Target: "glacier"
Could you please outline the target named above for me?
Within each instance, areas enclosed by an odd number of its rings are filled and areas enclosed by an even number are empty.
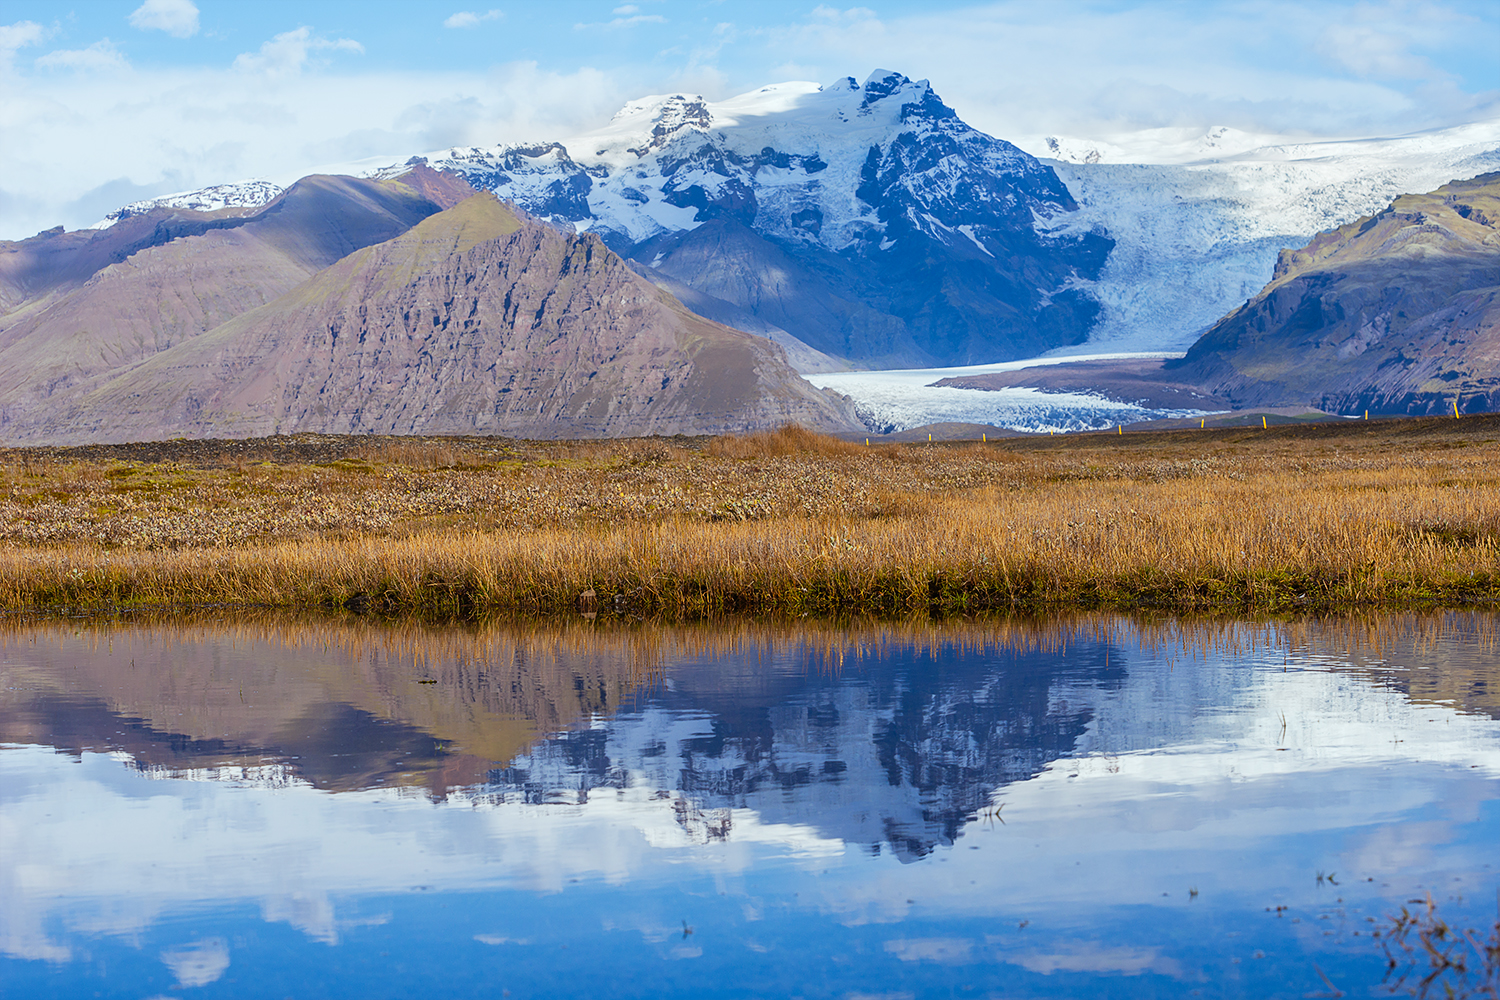
[[[1104,309],[1086,344],[1054,352],[1059,354],[1116,351],[1185,350],[1209,326],[1259,292],[1271,278],[1279,250],[1301,248],[1316,234],[1380,212],[1399,194],[1428,192],[1450,181],[1500,169],[1500,119],[1399,136],[1361,139],[1297,140],[1218,127],[1206,130],[1154,129],[1096,140],[1051,136],[1018,138],[1016,142],[1051,164],[1079,203],[1081,211],[1041,226],[1103,229],[1117,242],[1092,290]]]

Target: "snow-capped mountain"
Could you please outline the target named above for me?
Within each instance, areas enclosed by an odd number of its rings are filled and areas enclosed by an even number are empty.
[[[731,216],[777,238],[818,244],[834,252],[888,242],[892,217],[904,216],[910,227],[936,240],[968,243],[991,255],[1000,248],[985,230],[1005,219],[1055,216],[1073,208],[1067,192],[1035,158],[963,124],[924,82],[879,70],[861,87],[851,76],[828,88],[806,83],[777,84],[718,104],[682,94],[644,98],[624,105],[607,128],[577,138],[540,145],[451,150],[428,158],[429,166],[462,174],[477,188],[492,190],[538,216],[595,231],[616,247],[636,244],[663,233],[692,229],[714,217]]]
[[[229,208],[257,208],[270,202],[285,190],[279,185],[263,180],[247,180],[216,185],[192,191],[183,192],[131,203],[112,212],[90,229],[106,229],[125,219],[144,214],[158,208],[171,208],[184,209],[206,213]]]
[[[1256,294],[1271,278],[1279,250],[1299,248],[1315,235],[1382,211],[1399,194],[1429,192],[1452,180],[1500,169],[1500,120],[1402,136],[1356,140],[1288,142],[1285,137],[1253,134],[1223,127],[1207,130],[1157,129],[1094,140],[1052,136],[1019,139],[1021,145],[1049,161],[1082,208],[1060,220],[1064,230],[1106,231],[1117,243],[1092,290],[1104,308],[1084,353],[1107,351],[1185,350],[1205,329]]]
[[[576,138],[528,145],[452,149],[409,160],[458,175],[544,219],[598,233],[613,249],[636,260],[667,287],[681,286],[705,300],[688,304],[729,323],[783,329],[828,355],[859,361],[971,363],[1021,357],[1084,340],[1098,310],[1087,290],[1110,248],[1106,237],[1064,222],[1077,207],[1054,171],[1017,147],[967,126],[924,82],[879,69],[861,84],[851,77],[823,87],[806,83],[778,84],[716,104],[683,93],[627,103],[606,128]]]

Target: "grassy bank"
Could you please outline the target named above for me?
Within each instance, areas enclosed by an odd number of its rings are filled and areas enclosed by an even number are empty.
[[[970,444],[864,446],[794,431],[735,439],[540,444],[470,440],[271,439],[255,442],[0,451],[0,602],[9,607],[167,605],[230,601],[290,608],[333,605],[446,616],[479,612],[702,615],[730,611],[783,614],[1038,611],[1064,608],[1250,612],[1490,603],[1500,596],[1500,417],[1466,417],[1297,427],[1075,436]]]

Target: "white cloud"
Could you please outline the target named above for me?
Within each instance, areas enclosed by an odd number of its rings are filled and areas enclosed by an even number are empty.
[[[1446,72],[1415,52],[1415,48],[1440,46],[1447,35],[1464,28],[1469,19],[1439,5],[1431,3],[1414,4],[1400,0],[1383,3],[1362,3],[1356,6],[1348,17],[1335,20],[1324,28],[1315,45],[1317,52],[1359,77],[1401,80],[1426,80],[1446,77]]]
[[[43,27],[35,22],[29,21],[23,21],[8,25],[0,25],[0,70],[10,64],[17,50],[23,47],[38,44],[44,37]]]
[[[47,69],[66,69],[85,72],[99,72],[128,69],[128,63],[112,42],[107,37],[83,49],[54,51],[35,59],[36,66]]]
[[[303,26],[295,30],[276,35],[272,40],[265,42],[257,53],[244,53],[235,58],[234,67],[238,70],[275,76],[293,76],[300,73],[308,63],[311,53],[324,50],[347,51],[362,54],[365,50],[360,43],[351,39],[331,40],[313,35],[309,27]]]
[[[131,26],[141,30],[160,30],[179,38],[187,38],[199,33],[199,10],[191,0],[146,0],[143,4],[129,15],[129,22]]]
[[[313,171],[378,156],[382,165],[452,145],[479,145],[570,136],[607,123],[625,94],[650,93],[646,81],[585,68],[571,73],[546,72],[530,61],[473,72],[425,73],[252,73],[224,68],[168,69],[152,65],[131,70],[128,88],[109,74],[53,73],[7,77],[0,107],[0,239],[23,238],[60,223],[72,229],[91,224],[129,201],[246,177],[263,177],[285,185]]]
[[[627,4],[614,8],[612,11],[613,14],[623,16],[637,14],[640,8],[634,4]]]
[[[502,11],[495,9],[491,9],[483,13],[464,11],[456,12],[444,20],[444,26],[451,29],[465,29],[477,27],[483,22],[497,20],[504,16]]]
[[[1463,51],[1476,64],[1500,43],[1500,22],[1471,15],[1464,1],[1307,4],[1285,0],[1215,5],[1143,0],[1129,4],[1073,5],[1064,18],[1054,5],[1000,0],[961,9],[882,17],[865,8],[821,6],[798,22],[760,30],[758,38],[778,63],[802,66],[813,81],[866,73],[878,65],[930,80],[939,94],[969,122],[996,135],[1098,135],[1138,128],[1225,125],[1252,131],[1346,136],[1432,127],[1496,113],[1498,93],[1462,93],[1450,76],[1449,56]]]
[[[646,23],[667,24],[667,18],[661,15],[633,13],[638,9],[632,4],[613,10],[613,13],[619,14],[627,10],[632,11],[626,16],[619,16],[607,22],[578,23],[574,25],[575,30],[600,29],[612,30]]]
[[[1410,53],[1410,42],[1407,36],[1382,30],[1374,25],[1335,24],[1325,29],[1319,44],[1319,50],[1360,77],[1419,79],[1432,76],[1433,68],[1429,61]]]

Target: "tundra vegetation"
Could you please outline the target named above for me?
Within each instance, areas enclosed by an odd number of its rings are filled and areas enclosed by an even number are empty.
[[[439,617],[509,614],[655,615],[683,619],[737,612],[775,615],[889,615],[1088,610],[1253,613],[1489,605],[1500,595],[1500,415],[1314,425],[1016,438],[984,443],[891,444],[841,440],[795,428],[738,437],[539,442],[486,438],[279,437],[244,441],[185,441],[76,448],[0,448],[0,599],[8,608],[117,608],[225,603],[283,608],[333,608]]]

